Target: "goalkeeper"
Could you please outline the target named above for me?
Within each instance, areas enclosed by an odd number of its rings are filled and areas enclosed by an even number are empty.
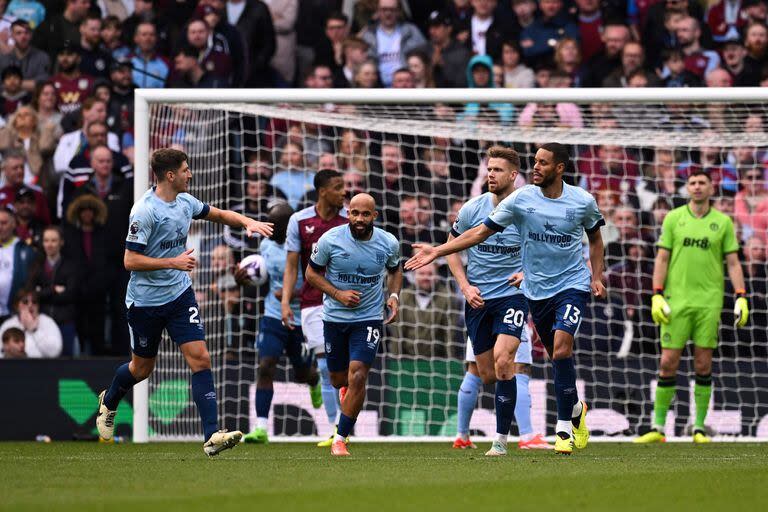
[[[738,256],[739,248],[732,219],[709,205],[714,190],[710,176],[702,170],[690,172],[686,185],[690,198],[688,204],[670,211],[664,219],[653,274],[652,318],[656,324],[660,324],[662,353],[655,399],[653,429],[635,440],[636,444],[665,442],[664,428],[666,416],[675,393],[676,376],[682,352],[688,340],[693,340],[695,347],[694,355],[695,379],[694,397],[696,414],[693,429],[693,442],[707,444],[710,440],[705,433],[705,421],[712,389],[711,369],[713,352],[717,345],[717,336],[724,295],[723,254],[727,263],[728,274],[737,295],[734,311],[736,327],[743,327],[747,322],[749,313],[742,270]]]

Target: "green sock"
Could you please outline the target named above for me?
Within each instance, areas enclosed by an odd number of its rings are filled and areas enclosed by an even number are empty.
[[[704,430],[705,420],[708,410],[712,389],[712,379],[711,374],[707,375],[700,375],[696,374],[695,381],[694,394],[696,414],[694,426],[694,430]]]
[[[654,414],[654,427],[662,432],[665,424],[668,411],[676,391],[676,377],[662,377],[660,376],[658,380],[655,397]]]

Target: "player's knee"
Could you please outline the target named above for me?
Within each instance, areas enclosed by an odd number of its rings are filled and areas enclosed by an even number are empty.
[[[495,363],[495,375],[496,379],[501,380],[507,380],[511,379],[514,374],[514,360],[507,354],[503,354],[496,358]]]
[[[493,384],[496,380],[496,374],[495,370],[491,370],[485,371],[478,368],[480,375],[480,377],[484,385]]]
[[[349,387],[357,389],[363,389],[365,386],[367,378],[367,373],[362,370],[358,370],[351,373],[349,377]]]
[[[154,370],[155,363],[154,359],[143,359],[145,358],[138,359],[134,357],[129,366],[130,373],[138,382],[142,381],[148,378]]]
[[[554,360],[565,359],[571,357],[572,353],[572,349],[570,345],[564,344],[556,344],[554,348],[552,356]]]
[[[346,374],[342,372],[330,372],[330,379],[331,383],[334,388],[338,389],[347,385],[347,381]]]
[[[211,360],[209,352],[207,350],[203,350],[189,354],[187,359],[190,367],[193,373],[211,368]]]
[[[711,373],[711,361],[699,360],[698,359],[694,361],[694,367],[696,375],[707,375]]]
[[[258,377],[259,381],[267,381],[271,382],[274,380],[275,370],[275,365],[273,364],[262,362],[259,363],[258,373]]]

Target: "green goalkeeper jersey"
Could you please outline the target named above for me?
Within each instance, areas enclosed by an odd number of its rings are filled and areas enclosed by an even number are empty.
[[[667,249],[671,252],[664,293],[673,309],[686,308],[711,308],[722,309],[724,290],[724,255],[739,250],[732,219],[726,215],[711,207],[708,213],[699,219],[694,216],[687,205],[669,211],[663,222],[662,233],[656,246]]]

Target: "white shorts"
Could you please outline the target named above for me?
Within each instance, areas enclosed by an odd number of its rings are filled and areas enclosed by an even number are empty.
[[[528,327],[527,325],[523,327],[522,335],[522,339],[515,356],[515,363],[528,364],[532,364],[532,348],[530,340],[531,338]],[[465,357],[465,362],[476,362],[475,354],[472,347],[471,340],[467,337]]]
[[[323,307],[320,305],[301,309],[301,327],[309,349],[314,349],[316,353],[324,353],[325,344],[324,343],[324,329],[322,317]]]

